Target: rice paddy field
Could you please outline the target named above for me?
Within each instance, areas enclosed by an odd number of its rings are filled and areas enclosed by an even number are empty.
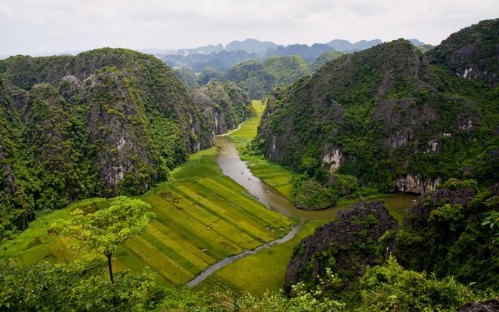
[[[186,283],[206,268],[225,257],[241,253],[244,249],[251,249],[285,235],[296,221],[266,208],[246,193],[244,189],[230,179],[224,176],[215,162],[216,150],[212,148],[192,155],[188,162],[173,172],[174,182],[161,184],[139,198],[150,203],[156,216],[141,233],[128,241],[115,252],[115,269],[119,271],[125,269],[140,270],[147,266],[158,272],[158,280],[161,284],[178,286]],[[41,216],[13,241],[0,252],[0,258],[10,257],[21,264],[27,265],[42,260],[65,260],[69,257],[63,241],[47,232],[51,224],[60,219],[67,219],[71,210],[77,207],[107,204],[106,199],[91,199],[53,213]]]
[[[156,216],[140,234],[127,241],[114,254],[114,271],[129,269],[139,271],[147,266],[157,272],[158,282],[163,285],[182,286],[208,267],[226,257],[238,254],[247,249],[253,249],[263,244],[284,236],[297,221],[268,209],[248,194],[246,190],[222,173],[215,160],[217,151],[213,148],[193,154],[187,162],[172,172],[172,181],[161,184],[139,197],[150,204]],[[283,244],[269,247],[226,266],[195,288],[219,287],[240,293],[246,291],[259,295],[268,289],[278,289],[283,285],[285,270],[293,249],[300,239],[312,233],[316,227],[326,221],[310,221],[305,224],[295,238]],[[69,261],[73,256],[66,248],[65,242],[48,231],[54,222],[70,218],[70,213],[74,208],[89,209],[106,206],[109,201],[100,197],[73,204],[65,209],[38,216],[28,229],[0,250],[0,258],[9,258],[25,266],[42,260],[53,261]],[[277,165],[258,157],[241,155],[253,174],[275,188],[287,197],[291,196],[291,173]],[[230,134],[240,153],[253,138],[265,106],[260,102],[255,100],[251,105],[256,115]]]
[[[282,244],[271,246],[228,265],[216,272],[196,287],[196,289],[209,288],[215,287],[231,291],[238,294],[244,292],[248,292],[257,295],[262,295],[268,290],[278,290],[284,286],[286,269],[288,263],[291,258],[294,246],[298,244],[300,240],[312,234],[318,226],[323,225],[329,221],[312,220],[305,223],[297,235],[292,239]]]

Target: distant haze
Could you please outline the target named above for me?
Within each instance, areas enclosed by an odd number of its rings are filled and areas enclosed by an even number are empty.
[[[335,39],[344,39],[354,42],[364,39],[369,40],[378,38],[385,41],[401,38],[416,38],[426,43],[436,45],[452,33],[485,19],[497,18],[499,14],[498,0],[423,0],[417,1],[395,0],[306,0],[190,0],[186,1],[172,0],[65,0],[0,0],[0,55],[27,54],[87,50],[106,46],[139,49],[157,48],[164,49],[191,48],[211,44],[221,43],[225,45],[231,41],[251,38],[283,44],[300,43],[304,44],[325,43]]]

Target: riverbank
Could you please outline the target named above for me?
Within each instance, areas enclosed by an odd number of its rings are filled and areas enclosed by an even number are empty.
[[[291,200],[292,183],[293,173],[277,164],[270,161],[259,156],[249,155],[249,153],[243,153],[249,143],[256,137],[258,126],[265,108],[264,104],[260,101],[252,101],[251,106],[254,113],[254,116],[239,126],[237,130],[231,131],[228,136],[235,145],[239,153],[240,158],[245,162],[253,174],[266,183],[274,188],[280,193],[290,200]]]

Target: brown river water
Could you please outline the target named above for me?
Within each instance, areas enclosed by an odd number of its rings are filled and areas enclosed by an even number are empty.
[[[187,284],[190,287],[194,287],[200,283],[205,279],[223,267],[249,255],[253,254],[260,250],[276,244],[281,244],[293,238],[299,231],[305,221],[312,220],[330,220],[335,218],[338,210],[348,208],[349,205],[337,206],[328,209],[317,211],[309,211],[298,209],[285,197],[272,187],[253,175],[246,165],[239,157],[236,147],[227,136],[216,136],[214,142],[218,149],[217,162],[223,173],[245,188],[250,194],[268,208],[290,217],[296,218],[300,220],[295,226],[293,226],[289,233],[283,237],[262,245],[252,250],[246,250],[240,254],[225,258],[214,264],[202,272]],[[410,207],[417,196],[409,194],[400,194],[395,196],[381,198],[391,210],[404,210]]]
[[[227,177],[228,176],[241,185],[253,196],[268,208],[281,213],[290,217],[298,218],[303,221],[312,220],[326,220],[335,218],[338,210],[348,208],[350,205],[336,206],[328,209],[317,211],[308,211],[296,208],[291,202],[272,187],[253,175],[244,162],[240,158],[235,146],[227,136],[215,136],[215,144],[218,149],[217,163]],[[400,210],[409,208],[417,197],[416,195],[402,193],[395,196],[385,197],[381,198],[390,209]]]

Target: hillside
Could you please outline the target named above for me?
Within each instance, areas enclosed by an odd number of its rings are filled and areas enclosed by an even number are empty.
[[[355,176],[362,186],[368,186],[384,192],[396,190],[417,193],[423,193],[450,177],[476,178],[481,184],[489,185],[498,180],[497,154],[498,146],[497,138],[499,119],[499,108],[497,104],[497,87],[484,84],[481,80],[467,79],[457,75],[445,62],[434,63],[434,54],[424,55],[407,40],[399,40],[378,45],[370,49],[341,57],[328,63],[312,76],[303,78],[288,88],[272,91],[259,130],[255,145],[266,157],[324,182],[330,181],[329,175],[334,173]],[[478,42],[493,42],[486,45],[498,45],[498,34],[491,36],[490,29],[498,29],[498,20],[483,22],[472,27],[474,35],[470,38]],[[497,54],[482,53],[480,45],[476,45],[471,57],[488,55],[483,64],[497,63]],[[444,53],[445,42],[434,50]],[[459,33],[450,37],[462,38]],[[481,27],[491,23],[496,26]]]
[[[223,83],[213,80],[206,85],[199,88],[194,91],[194,101],[200,109],[209,128],[212,129],[212,136],[226,133],[230,129],[237,128],[239,124],[252,115],[251,109],[249,107],[250,100],[244,91],[232,83]]]
[[[295,55],[293,56],[272,56],[262,62],[258,61],[250,61],[241,63],[234,66],[225,75],[224,80],[236,83],[240,87],[253,99],[263,99],[274,87],[287,86],[303,76],[308,74],[309,70],[307,65],[301,57]]]
[[[167,179],[170,170],[184,161],[189,153],[211,146],[211,133],[199,109],[195,106],[192,98],[173,72],[159,60],[151,56],[128,50],[106,48],[82,53],[74,57],[70,56],[33,58],[19,55],[0,62],[0,117],[2,121],[0,141],[0,167],[2,179],[0,190],[1,237],[18,228],[23,229],[34,216],[35,211],[60,208],[73,201],[88,197],[143,193],[157,182]]]
[[[312,289],[322,279],[327,278],[329,270],[342,281],[336,285],[325,285],[326,288],[335,289],[330,295],[336,298],[353,297],[351,293],[366,285],[380,283],[386,287],[388,280],[378,277],[367,283],[369,267],[385,267],[389,257],[394,257],[404,269],[431,274],[435,278],[444,280],[450,277],[465,285],[473,285],[473,289],[497,291],[499,285],[497,279],[499,272],[498,224],[499,188],[497,184],[490,189],[477,190],[477,181],[451,179],[437,189],[420,196],[415,205],[407,211],[403,226],[398,227],[382,202],[358,203],[350,209],[338,212],[338,219],[318,228],[315,233],[303,239],[295,249],[286,271],[286,284],[291,292],[291,285],[302,282]],[[406,291],[414,298],[421,290]],[[429,295],[431,300],[442,301],[443,297]],[[402,272],[397,272],[391,278],[402,278]],[[425,296],[423,291],[418,296]]]
[[[272,42],[264,41],[260,41],[256,39],[247,39],[243,41],[233,41],[229,43],[224,47],[220,44],[201,47],[190,49],[181,49],[173,51],[167,54],[156,53],[156,55],[171,67],[176,68],[184,66],[189,68],[195,72],[200,72],[209,67],[214,68],[221,71],[225,71],[238,64],[249,61],[265,61],[267,58],[275,56],[298,56],[304,59],[309,64],[326,52],[335,52],[350,53],[367,49],[383,42],[379,39],[369,41],[363,40],[353,43],[346,40],[336,39],[326,43],[315,43],[310,45],[302,44],[279,45]],[[411,40],[418,45],[423,45],[423,43],[416,39]]]
[[[498,39],[499,35],[498,20],[487,20],[466,28],[458,32],[453,34],[445,40],[437,47],[428,53],[428,55],[432,63],[444,66],[456,74],[468,79],[477,79],[485,82],[490,86],[496,86],[499,81],[499,74]]]

